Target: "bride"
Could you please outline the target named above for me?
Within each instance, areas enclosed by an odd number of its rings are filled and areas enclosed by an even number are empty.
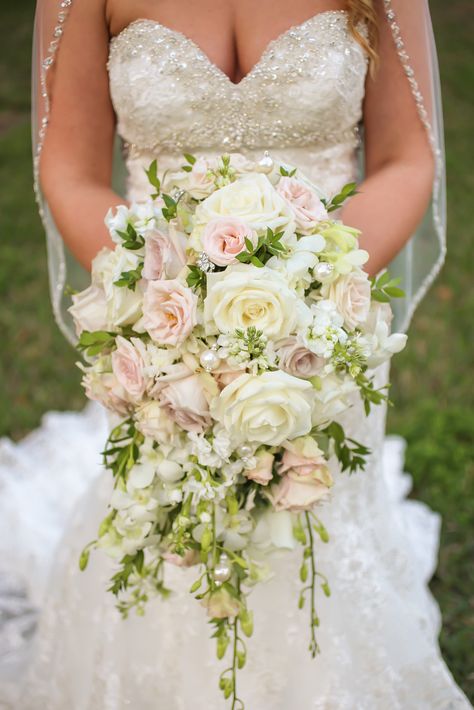
[[[79,262],[86,270],[99,249],[110,242],[102,219],[109,208],[124,201],[118,193],[121,175],[126,174],[125,197],[139,202],[149,194],[144,169],[156,157],[162,170],[181,166],[183,151],[211,156],[238,151],[258,160],[265,150],[300,168],[329,195],[360,176],[359,192],[344,209],[344,221],[363,230],[362,245],[371,255],[366,269],[374,275],[393,260],[390,269],[402,275],[408,299],[397,314],[398,327],[407,328],[413,311],[437,273],[444,258],[443,153],[436,62],[425,0],[258,0],[199,0],[39,0],[36,27],[37,83],[34,90],[37,194],[49,241],[49,261],[54,312],[65,335],[74,340],[67,314],[66,286],[82,286]],[[145,617],[122,620],[106,590],[110,564],[97,553],[84,574],[78,568],[79,552],[94,535],[104,512],[111,481],[96,463],[107,425],[101,410],[88,408],[82,415],[51,415],[43,428],[3,459],[0,480],[8,482],[0,507],[5,526],[32,532],[4,543],[11,581],[16,573],[28,583],[34,603],[43,605],[38,628],[23,660],[8,666],[17,690],[0,676],[0,703],[22,710],[206,710],[226,707],[215,682],[220,670],[202,611],[188,592],[193,576],[168,564],[168,586],[177,591],[167,600],[152,600]],[[320,567],[331,580],[332,598],[321,601],[320,654],[314,661],[307,654],[305,620],[294,603],[300,555],[289,553],[274,562],[274,577],[251,594],[257,629],[249,645],[251,662],[241,673],[241,693],[249,710],[444,710],[470,707],[441,659],[437,643],[439,612],[426,587],[434,568],[439,520],[420,504],[402,501],[408,487],[402,473],[403,441],[384,437],[385,411],[381,406],[366,419],[356,406],[343,416],[348,434],[367,443],[373,452],[364,474],[337,477],[331,503],[321,513],[332,539],[319,552]],[[35,473],[7,481],[7,469],[34,469]],[[122,157],[113,154],[116,134],[122,143]],[[375,377],[383,385],[388,373],[382,366]],[[45,569],[53,567],[44,595]]]

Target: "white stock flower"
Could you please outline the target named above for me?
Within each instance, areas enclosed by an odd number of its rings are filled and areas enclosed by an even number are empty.
[[[252,326],[262,331],[267,338],[281,338],[311,322],[311,314],[308,308],[280,274],[265,267],[261,268],[250,265],[229,266],[225,271],[207,275],[207,294],[204,304],[204,320],[207,334],[232,333],[237,329],[245,330]]]
[[[295,286],[300,280],[303,281],[303,285],[308,286],[312,280],[310,273],[319,260],[317,255],[324,249],[325,243],[324,239],[320,234],[316,234],[299,238],[293,235],[283,243],[288,251],[280,256],[272,256],[266,264],[268,268],[274,269],[284,274],[291,285]]]
[[[373,368],[388,360],[395,354],[404,349],[407,341],[407,335],[403,333],[390,333],[390,325],[393,315],[390,307],[388,303],[384,303],[372,302],[368,317],[362,328],[364,334],[363,339],[368,349],[367,363],[370,368]]]
[[[211,407],[212,414],[225,428],[236,443],[255,442],[271,445],[279,445],[286,439],[291,439],[309,432],[311,428],[311,415],[310,394],[312,390],[311,384],[281,371],[266,372],[258,376],[246,374],[242,375],[222,390],[219,397],[215,398]]]
[[[323,299],[312,305],[311,309],[313,316],[313,321],[309,328],[303,334],[302,339],[307,348],[320,357],[326,358],[330,357],[337,342],[345,343],[347,339],[347,335],[343,329],[344,319],[337,309],[336,305],[331,300]]]
[[[289,512],[284,510],[276,512],[268,508],[258,515],[256,526],[251,537],[251,544],[260,549],[278,548],[291,550],[295,548],[297,544],[293,534],[293,515]]]
[[[152,201],[147,201],[142,203],[133,203],[129,208],[125,205],[120,205],[109,210],[105,218],[105,223],[110,233],[112,240],[117,244],[122,244],[122,239],[117,232],[126,232],[129,224],[133,226],[136,231],[141,234],[145,234],[147,231],[155,229],[157,224],[158,213],[156,205]]]

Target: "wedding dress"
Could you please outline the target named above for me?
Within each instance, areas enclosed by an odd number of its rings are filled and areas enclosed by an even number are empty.
[[[20,710],[216,710],[227,707],[216,685],[223,664],[217,661],[204,611],[188,592],[196,572],[167,566],[167,585],[176,592],[167,600],[151,600],[145,616],[122,620],[106,587],[113,567],[100,551],[94,554],[85,573],[78,570],[79,551],[95,536],[111,487],[110,474],[99,469],[99,453],[108,423],[101,409],[89,406],[82,414],[50,414],[41,429],[16,446],[5,440],[0,451],[1,574],[5,580],[2,601],[12,620],[0,629],[4,679],[0,676],[4,707]],[[385,407],[375,408],[367,420],[358,402],[341,418],[349,435],[369,445],[372,451],[366,471],[351,476],[333,471],[336,479],[331,502],[320,510],[331,540],[318,546],[318,566],[329,578],[333,596],[319,599],[321,654],[312,660],[308,652],[307,611],[297,609],[300,550],[273,559],[274,577],[253,591],[248,602],[255,615],[255,632],[249,643],[249,663],[239,674],[239,693],[249,710],[459,710],[471,707],[445,666],[438,649],[439,611],[426,586],[435,566],[440,519],[422,504],[404,500],[411,482],[403,470],[403,440],[385,436]],[[157,156],[161,170],[182,165],[181,151],[210,155],[236,150],[257,158],[268,147],[272,155],[297,166],[330,195],[356,175],[357,126],[361,118],[367,62],[362,48],[349,33],[346,13],[330,10],[292,28],[271,42],[254,68],[236,85],[190,40],[152,20],[136,20],[111,41],[109,61],[110,89],[118,120],[118,132],[125,142],[129,198],[140,201],[149,193],[144,168]],[[375,372],[378,386],[386,382],[389,371],[384,365]],[[33,628],[34,607],[43,606],[36,634]],[[20,580],[30,589],[30,602],[19,591]],[[19,679],[16,689],[7,683],[6,675]],[[53,569],[44,593],[46,569]]]

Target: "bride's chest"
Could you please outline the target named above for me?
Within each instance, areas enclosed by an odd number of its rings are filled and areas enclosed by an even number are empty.
[[[237,85],[205,55],[196,44],[181,34],[150,20],[137,20],[111,41],[109,67],[111,95],[118,118],[118,131],[127,142],[142,150],[162,149],[171,151],[209,149],[234,150],[263,147],[286,147],[337,143],[350,139],[361,117],[367,63],[363,50],[348,31],[346,13],[335,11],[320,14],[286,32],[270,43],[255,66]]]

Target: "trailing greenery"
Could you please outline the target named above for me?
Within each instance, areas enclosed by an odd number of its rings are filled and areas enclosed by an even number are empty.
[[[474,82],[471,42],[474,31],[474,16],[466,0],[434,0],[430,1],[439,50],[444,92],[446,139],[448,152],[449,248],[446,267],[415,316],[407,349],[396,358],[392,373],[391,397],[395,405],[389,412],[388,429],[407,438],[406,469],[414,476],[414,497],[423,500],[443,516],[440,563],[431,586],[441,606],[444,622],[441,638],[442,651],[457,681],[474,702],[472,631],[474,624],[474,569],[472,563],[474,552],[474,466],[472,452],[472,432],[474,428],[474,405],[471,380],[472,324],[474,301],[471,260],[474,205],[466,196],[474,194],[474,171],[467,157],[472,140],[473,110],[469,90]],[[29,123],[29,66],[34,0],[1,4],[2,58],[0,65],[0,285],[0,326],[2,337],[0,352],[0,434],[19,439],[37,426],[43,413],[51,409],[81,409],[85,402],[79,383],[80,373],[74,365],[78,354],[67,344],[54,323],[49,302],[44,239],[32,193]],[[234,629],[227,629],[228,643],[234,642]]]

